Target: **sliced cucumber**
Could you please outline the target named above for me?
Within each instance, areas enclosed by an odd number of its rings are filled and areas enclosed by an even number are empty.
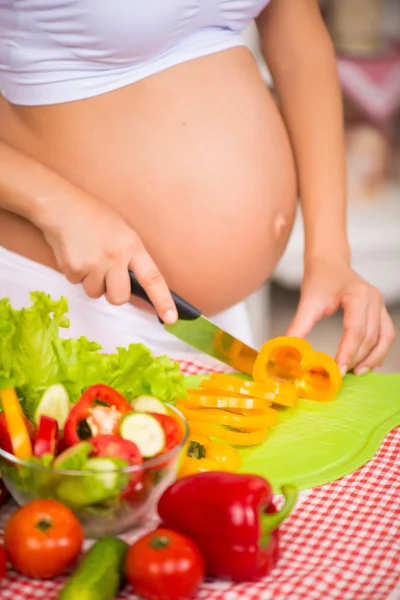
[[[132,403],[134,409],[139,412],[149,412],[162,414],[167,415],[167,410],[165,406],[161,401],[154,397],[146,395],[143,395],[136,398]]]
[[[66,477],[59,485],[57,489],[58,498],[62,501],[72,506],[87,506],[111,500],[118,497],[122,490],[126,487],[129,482],[129,474],[120,472],[117,470],[128,466],[127,462],[121,459],[111,458],[95,457],[87,460],[84,469],[86,471],[92,471],[92,474],[72,477]]]
[[[160,453],[165,448],[166,440],[164,429],[156,418],[144,412],[132,412],[123,417],[120,424],[120,433],[121,437],[136,444],[141,454],[145,458],[150,458]]]
[[[128,482],[129,476],[128,474],[121,474],[117,470],[128,466],[128,462],[122,459],[107,457],[96,457],[94,458],[89,458],[86,463],[85,470],[99,472],[93,476],[93,484],[102,486],[104,490],[108,490],[113,493],[119,493],[124,486]],[[122,479],[127,480],[121,483],[121,475],[123,476]]]
[[[42,415],[54,418],[57,422],[60,430],[63,430],[69,413],[69,396],[64,386],[60,384],[55,384],[48,388],[43,395],[36,409],[34,419],[37,426],[39,425],[40,418]]]
[[[54,460],[53,467],[58,469],[67,470],[82,470],[85,468],[86,462],[93,448],[89,442],[83,441],[72,446],[64,451]]]

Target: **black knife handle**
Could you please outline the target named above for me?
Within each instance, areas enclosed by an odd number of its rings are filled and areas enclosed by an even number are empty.
[[[189,321],[194,320],[201,316],[201,312],[185,300],[178,295],[171,291],[171,294],[177,308],[179,319]],[[144,289],[137,280],[133,272],[129,270],[129,274],[131,286],[131,294],[136,297],[141,299],[153,306],[153,304]]]

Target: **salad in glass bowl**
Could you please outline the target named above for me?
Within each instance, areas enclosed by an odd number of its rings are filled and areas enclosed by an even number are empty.
[[[186,394],[178,364],[165,357],[154,358],[144,345],[134,344],[111,355],[101,354],[99,345],[84,338],[68,339],[59,337],[59,327],[69,326],[65,316],[67,305],[65,299],[55,302],[40,292],[32,294],[33,306],[16,311],[7,300],[0,300],[0,395],[2,411],[0,415],[0,466],[2,479],[13,497],[21,505],[38,498],[49,498],[60,501],[71,508],[81,521],[88,537],[114,535],[142,523],[153,511],[161,494],[175,479],[188,437],[188,426],[185,418],[173,405],[174,400]]]

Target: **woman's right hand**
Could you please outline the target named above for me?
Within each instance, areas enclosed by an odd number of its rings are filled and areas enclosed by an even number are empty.
[[[59,267],[71,283],[76,284],[82,283],[89,298],[99,298],[104,294],[111,304],[120,305],[130,301],[131,291],[128,270],[133,271],[137,279],[149,296],[159,316],[165,323],[172,324],[177,320],[177,310],[167,285],[158,268],[144,246],[140,238],[122,218],[105,204],[78,190],[74,190],[67,202],[53,204],[47,207],[46,213],[40,226],[46,239],[53,251]]]

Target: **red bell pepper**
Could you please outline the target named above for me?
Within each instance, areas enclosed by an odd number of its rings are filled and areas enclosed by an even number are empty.
[[[34,455],[39,458],[45,454],[55,454],[57,442],[58,442],[58,424],[56,420],[43,414],[40,418],[36,440],[34,444]]]
[[[272,488],[264,478],[254,475],[209,471],[188,476],[171,485],[159,499],[158,512],[164,527],[180,532],[193,540],[200,550],[206,562],[208,576],[229,579],[236,582],[251,581],[264,577],[273,569],[279,557],[279,542],[278,527],[294,507],[298,493],[296,487],[289,485],[281,487],[286,500],[284,507],[279,512],[274,508]]]
[[[99,384],[90,387],[83,393],[79,401],[72,409],[65,424],[64,433],[65,445],[70,446],[81,441],[79,434],[79,427],[82,421],[86,421],[91,414],[91,409],[97,400],[111,407],[115,407],[122,415],[133,411],[132,407],[126,399],[116,390],[104,384]]]

